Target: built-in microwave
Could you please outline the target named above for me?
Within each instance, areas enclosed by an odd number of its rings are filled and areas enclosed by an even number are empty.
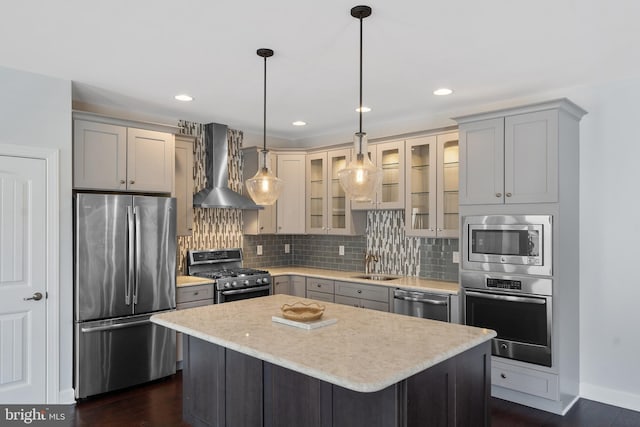
[[[462,269],[483,271],[541,275],[552,276],[552,215],[488,215],[486,216],[467,216],[463,218]]]

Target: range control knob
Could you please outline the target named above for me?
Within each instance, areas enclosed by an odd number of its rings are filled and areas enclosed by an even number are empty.
[[[224,288],[230,288],[231,286],[232,285],[228,282],[226,283],[224,283]]]
[[[243,284],[244,286],[248,286],[249,284],[249,280],[244,280]]]
[[[239,284],[235,281],[234,280],[231,284],[232,287],[237,287],[238,285]]]
[[[257,278],[256,280],[256,284],[260,284],[263,283],[263,279],[261,278]]]
[[[262,280],[262,283],[266,284],[270,283],[270,281],[268,277],[264,277]]]

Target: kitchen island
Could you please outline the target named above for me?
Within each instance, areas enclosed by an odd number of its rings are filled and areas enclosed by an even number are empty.
[[[152,322],[184,333],[183,412],[185,421],[195,426],[385,426],[488,425],[488,400],[490,392],[490,341],[495,335],[495,331],[326,303],[323,319],[337,319],[336,323],[312,330],[301,329],[271,321],[273,316],[279,316],[281,304],[310,300],[284,295],[264,297],[155,315]]]

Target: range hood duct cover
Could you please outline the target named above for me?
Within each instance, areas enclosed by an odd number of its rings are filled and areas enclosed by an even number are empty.
[[[193,198],[193,207],[212,208],[259,209],[263,209],[263,207],[255,204],[252,200],[228,188],[228,127],[225,125],[214,123],[204,125],[205,157],[205,170],[207,181],[207,187],[195,194]]]

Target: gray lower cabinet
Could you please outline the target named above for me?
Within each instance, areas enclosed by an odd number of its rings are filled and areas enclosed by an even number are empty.
[[[335,302],[340,304],[351,305],[356,307],[365,308],[388,312],[389,310],[389,287],[366,284],[335,281]]]
[[[214,286],[213,283],[207,284],[188,286],[178,287],[176,290],[176,309],[179,310],[191,308],[200,306],[209,305],[214,303]],[[182,333],[177,332],[176,339],[176,360],[179,366],[183,358],[183,346]]]
[[[334,302],[334,281],[332,280],[307,277],[306,280],[306,297],[312,299],[328,302]]]
[[[273,278],[273,294],[285,294],[302,297],[306,297],[306,278],[303,276],[288,275],[286,276],[277,276]]]
[[[231,426],[262,427],[296,426],[315,427],[361,427],[489,426],[490,368],[490,341],[486,342],[377,392],[365,393],[355,392],[193,337],[184,335],[183,420],[194,427],[205,426]]]

